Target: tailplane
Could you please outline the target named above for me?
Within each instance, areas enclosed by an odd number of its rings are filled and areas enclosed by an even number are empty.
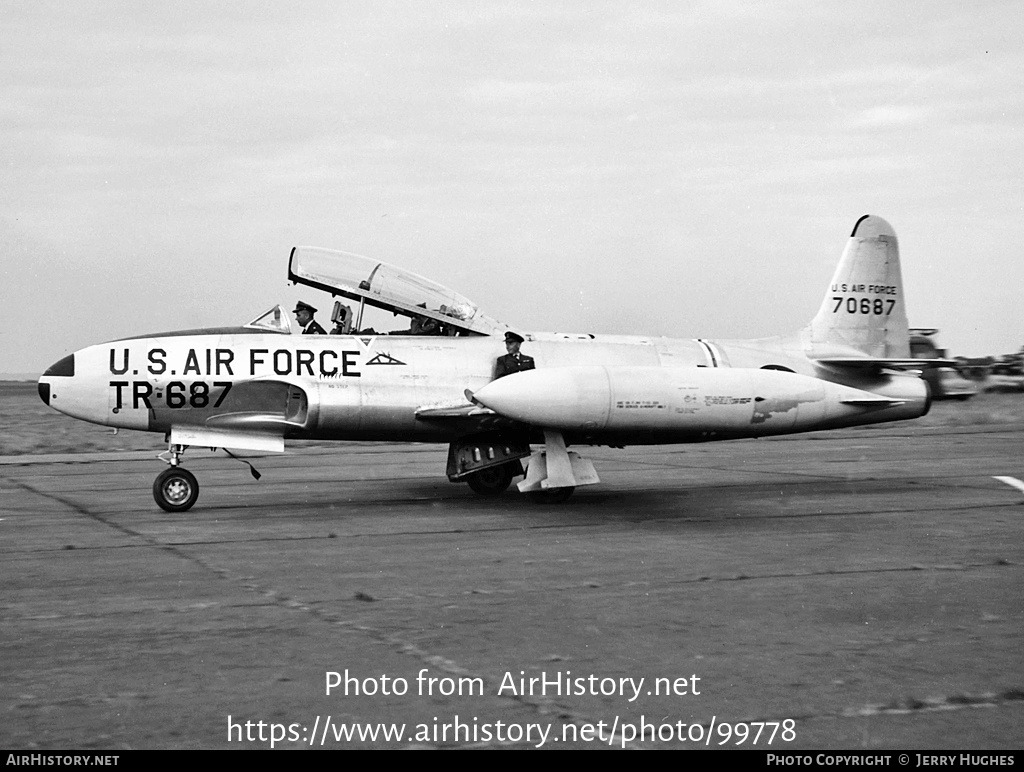
[[[891,225],[883,219],[872,215],[865,215],[857,221],[820,308],[810,325],[809,356],[819,361],[838,364],[846,360],[889,360],[894,361],[910,359],[908,324],[904,299],[897,238]]]

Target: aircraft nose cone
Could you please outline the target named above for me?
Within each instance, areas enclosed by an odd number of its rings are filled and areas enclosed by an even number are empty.
[[[40,398],[45,404],[50,405],[51,389],[51,379],[54,377],[73,377],[75,374],[75,358],[73,353],[57,361],[46,370],[41,377],[38,383],[38,391]]]

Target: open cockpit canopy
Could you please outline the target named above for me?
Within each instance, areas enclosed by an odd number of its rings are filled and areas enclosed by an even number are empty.
[[[288,277],[290,281],[319,289],[355,301],[360,304],[355,327],[360,326],[363,305],[368,305],[413,318],[420,317],[434,319],[450,334],[466,335],[471,334],[487,335],[502,334],[508,326],[482,313],[474,303],[460,294],[426,278],[377,260],[350,253],[314,247],[294,247],[290,256]]]

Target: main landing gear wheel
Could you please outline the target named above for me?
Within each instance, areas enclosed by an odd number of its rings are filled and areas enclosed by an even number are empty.
[[[485,496],[497,496],[508,488],[515,474],[514,464],[503,464],[498,466],[482,469],[467,476],[466,480],[468,485],[475,493]]]
[[[557,504],[565,502],[571,496],[575,489],[574,485],[533,491],[527,494],[535,503],[544,504]]]
[[[153,494],[156,502],[163,510],[171,512],[184,512],[191,508],[198,499],[199,491],[199,485],[194,475],[185,469],[178,467],[172,467],[159,474],[153,485]]]

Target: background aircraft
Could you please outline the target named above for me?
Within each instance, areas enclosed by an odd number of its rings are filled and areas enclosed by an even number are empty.
[[[930,393],[919,369],[949,361],[911,359],[896,234],[886,220],[868,215],[858,219],[818,311],[808,326],[791,336],[740,341],[581,334],[524,333],[523,352],[533,358],[537,368],[495,379],[496,359],[505,353],[504,335],[508,326],[483,314],[473,302],[423,277],[360,256],[316,248],[296,247],[289,258],[289,280],[350,300],[353,306],[337,301],[332,317],[338,335],[294,335],[285,310],[278,306],[244,326],[147,335],[88,347],[54,363],[39,380],[39,395],[48,405],[75,418],[115,427],[164,433],[169,444],[166,469],[154,481],[154,500],[167,511],[185,511],[196,502],[200,485],[180,463],[187,446],[283,452],[285,438],[449,443],[447,475],[484,495],[498,495],[526,471],[517,488],[545,501],[563,500],[578,486],[598,483],[596,469],[569,446],[686,443],[785,434],[920,417],[929,409]],[[363,327],[367,308],[384,309],[413,319],[408,331],[387,335]]]

